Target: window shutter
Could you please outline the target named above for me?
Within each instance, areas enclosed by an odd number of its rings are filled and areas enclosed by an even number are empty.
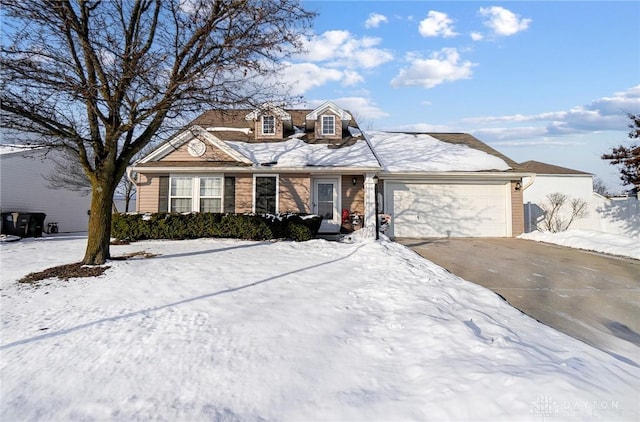
[[[224,213],[235,213],[235,186],[236,178],[229,176],[224,178]]]
[[[159,176],[159,193],[158,212],[168,212],[169,206],[169,176]]]

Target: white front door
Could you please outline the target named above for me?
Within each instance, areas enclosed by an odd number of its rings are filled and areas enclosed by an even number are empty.
[[[320,229],[320,233],[339,233],[341,222],[341,217],[339,209],[339,193],[338,179],[323,178],[325,179],[314,179],[313,188],[313,213],[322,217],[322,221]]]

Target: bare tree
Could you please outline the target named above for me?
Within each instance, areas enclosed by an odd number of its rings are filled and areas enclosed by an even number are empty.
[[[567,230],[575,220],[587,217],[589,215],[587,202],[579,198],[575,198],[571,199],[568,195],[557,192],[546,195],[547,201],[540,206],[544,212],[542,223],[542,227],[547,231],[555,233]],[[566,211],[566,205],[571,209]]]
[[[91,184],[92,196],[89,235],[83,264],[101,264],[111,257],[109,250],[112,200],[116,188],[133,156],[143,149],[172,119],[189,117],[204,109],[253,105],[273,98],[279,62],[302,49],[301,36],[309,26],[314,14],[306,11],[297,0],[76,0],[0,0],[3,11],[3,34],[0,73],[0,103],[3,127],[22,132],[39,144],[66,150],[73,156],[75,165],[81,168]]]
[[[594,177],[593,180],[593,191],[605,197],[609,195],[608,189],[604,181],[599,177]]]

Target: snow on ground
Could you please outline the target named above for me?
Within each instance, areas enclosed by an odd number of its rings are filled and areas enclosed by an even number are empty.
[[[458,171],[507,170],[511,169],[506,162],[500,158],[464,145],[457,145],[441,141],[429,135],[424,134],[391,133],[385,132],[372,131],[365,133],[386,171],[397,172],[422,171],[435,172]]]
[[[556,244],[569,247],[599,252],[638,259],[640,259],[640,242],[636,239],[614,234],[597,231],[581,230],[568,230],[566,231],[557,233],[543,232],[533,232],[520,235],[519,238],[524,239]]]
[[[108,271],[99,278],[44,282],[38,289],[15,281],[30,272],[77,260],[83,253],[86,238],[61,236],[0,244],[2,282],[0,367],[2,420],[227,420],[638,420],[640,413],[638,402],[640,370],[539,323],[517,311],[488,290],[454,276],[398,244],[385,241],[328,242],[320,240],[298,243],[225,240],[149,241],[112,247],[113,256],[144,250],[158,257],[110,262]]]

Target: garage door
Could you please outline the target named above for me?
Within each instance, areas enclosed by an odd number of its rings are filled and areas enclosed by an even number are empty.
[[[510,236],[510,201],[508,183],[480,184],[388,183],[385,188],[385,209],[392,213],[391,235],[395,237],[501,237]]]

